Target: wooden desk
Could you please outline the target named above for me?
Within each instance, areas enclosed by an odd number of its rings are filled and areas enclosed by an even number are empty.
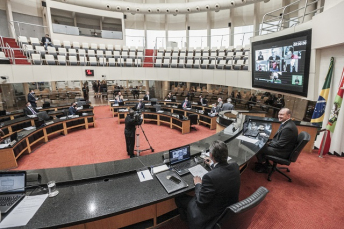
[[[92,115],[82,116],[75,118],[64,120],[54,120],[54,123],[44,127],[35,130],[27,131],[18,131],[18,135],[23,134],[25,135],[22,138],[18,136],[18,141],[12,147],[8,147],[0,150],[0,170],[4,170],[14,168],[18,166],[17,161],[20,156],[25,152],[32,153],[31,146],[41,141],[48,142],[49,137],[54,134],[61,133],[67,136],[68,130],[80,127],[85,127],[85,129],[88,129],[90,123],[94,125],[94,117],[92,113]],[[14,132],[12,128],[14,126],[5,127],[8,132],[7,136],[11,135]],[[17,125],[28,122],[33,122],[31,126],[34,126],[34,119],[29,119],[15,124]]]
[[[153,121],[151,122],[156,122],[159,127],[162,124],[167,124],[169,125],[171,129],[176,128],[180,129],[182,132],[182,134],[189,133],[190,131],[190,120],[180,120],[180,119],[167,114],[151,112],[142,112],[143,116],[143,123]],[[120,112],[118,115],[118,124],[120,124],[125,121],[125,119],[128,114],[128,112]]]

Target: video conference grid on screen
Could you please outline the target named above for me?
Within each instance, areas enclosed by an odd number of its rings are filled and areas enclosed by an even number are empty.
[[[188,147],[183,147],[176,149],[172,151],[172,154],[173,156],[170,161],[172,163],[176,161],[181,161],[186,158],[188,157]]]
[[[252,59],[254,59],[252,68],[253,78],[253,87],[261,87],[274,90],[279,90],[306,96],[307,92],[308,78],[310,50],[309,51],[310,43],[310,36],[304,33],[300,35],[294,34],[286,37],[275,38],[270,40],[266,40],[257,44],[253,43],[252,48],[253,53]],[[289,37],[294,36],[293,39]]]

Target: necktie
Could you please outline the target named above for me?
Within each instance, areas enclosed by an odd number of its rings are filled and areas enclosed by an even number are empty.
[[[186,103],[185,101],[183,107],[186,108]]]
[[[138,109],[140,109],[140,102],[138,105]]]
[[[30,106],[29,108],[33,115],[37,114],[36,113]]]

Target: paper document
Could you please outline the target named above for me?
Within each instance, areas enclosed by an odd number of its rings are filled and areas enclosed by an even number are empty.
[[[17,227],[21,226],[25,226],[34,215],[41,206],[48,196],[48,194],[43,194],[45,195],[30,196],[26,196],[10,213],[0,224],[0,228]]]
[[[143,182],[148,180],[152,180],[153,178],[151,174],[147,168],[146,170],[140,171],[137,172],[138,176],[140,180],[140,182]]]
[[[256,144],[259,140],[258,139],[254,139],[241,135],[237,137],[237,139],[245,141],[251,143]]]
[[[9,144],[0,144],[0,149],[5,148],[9,146]]]
[[[153,173],[156,174],[160,172],[165,171],[169,169],[167,165],[166,164],[159,166],[151,168],[153,169]]]
[[[202,178],[207,172],[208,174],[208,171],[202,166],[198,164],[199,165],[197,165],[193,167],[189,168],[190,173],[195,177],[196,176],[198,176]]]
[[[30,126],[31,127],[22,128],[25,130],[31,130],[36,129],[36,127]]]

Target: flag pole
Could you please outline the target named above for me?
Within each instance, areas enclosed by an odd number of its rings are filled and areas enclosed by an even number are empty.
[[[320,151],[319,158],[323,158],[323,153],[325,145],[327,138],[328,131],[325,131],[323,138],[323,142],[321,143],[321,147]]]

